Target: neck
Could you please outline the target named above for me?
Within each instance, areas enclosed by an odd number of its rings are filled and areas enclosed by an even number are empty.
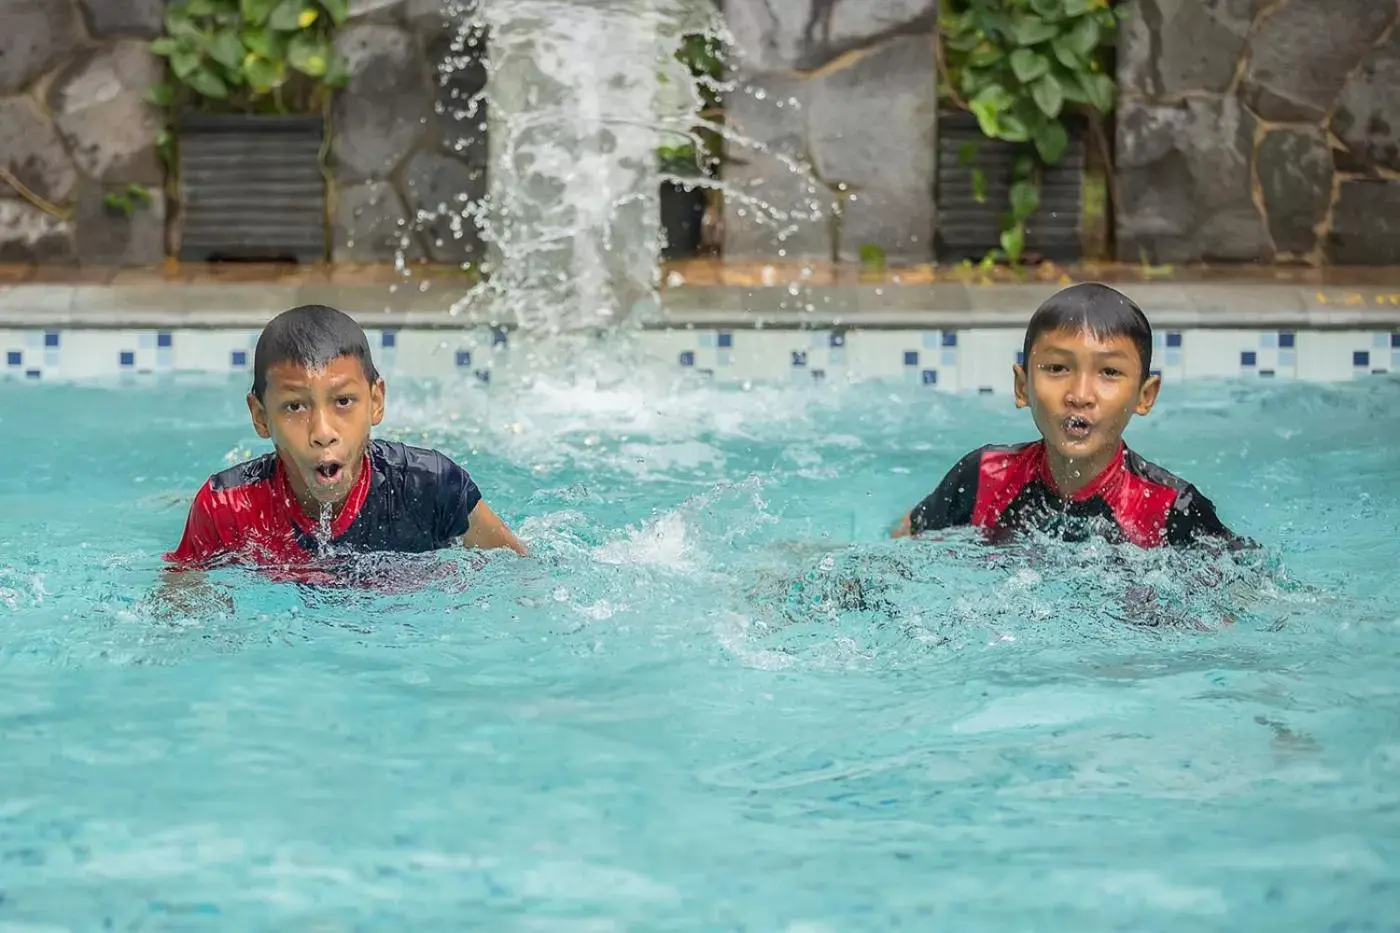
[[[1094,481],[1108,468],[1118,454],[1117,445],[1093,457],[1069,458],[1046,444],[1045,450],[1048,470],[1058,493],[1065,498],[1074,495]]]

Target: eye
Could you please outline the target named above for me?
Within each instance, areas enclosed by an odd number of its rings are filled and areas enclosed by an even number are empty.
[[[1106,376],[1110,378],[1120,378],[1123,374],[1121,370],[1113,367],[1105,367],[1102,372]]]
[[[1051,373],[1062,373],[1067,371],[1067,367],[1061,363],[1045,363],[1040,367],[1043,371]]]
[[[354,404],[357,399],[353,396],[347,396],[339,396],[336,400],[337,405],[342,408],[347,408]]]
[[[304,403],[299,401],[286,402],[282,407],[283,410],[289,413],[296,413],[304,409],[305,407]]]

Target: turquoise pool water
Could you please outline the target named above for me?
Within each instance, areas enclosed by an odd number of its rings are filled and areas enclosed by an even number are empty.
[[[234,608],[168,623],[147,605],[162,551],[177,540],[189,494],[228,458],[263,450],[247,425],[239,384],[202,382],[93,386],[0,385],[0,739],[0,930],[726,930],[807,932],[872,930],[1393,930],[1400,893],[1400,380],[1381,378],[1340,386],[1213,384],[1169,385],[1157,412],[1129,430],[1133,446],[1205,488],[1229,522],[1266,545],[1266,554],[1239,565],[1091,545],[1040,548],[884,541],[885,529],[973,445],[1028,437],[1030,419],[1003,398],[953,397],[889,386],[716,389],[639,374],[627,388],[541,383],[518,394],[392,385],[386,436],[440,446],[468,464],[491,502],[531,543],[538,557],[409,561],[365,569],[393,587],[313,591],[230,570],[217,575]]]

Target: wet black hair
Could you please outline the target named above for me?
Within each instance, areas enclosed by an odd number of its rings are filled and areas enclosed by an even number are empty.
[[[280,313],[263,328],[255,348],[252,392],[261,401],[265,393],[267,370],[274,365],[290,362],[312,369],[321,368],[342,357],[349,356],[359,359],[368,381],[373,385],[379,378],[365,332],[350,316],[334,308],[322,305],[303,305]]]
[[[1152,331],[1146,316],[1138,305],[1116,289],[1100,283],[1080,283],[1062,289],[1043,302],[1033,314],[1027,326],[1023,344],[1023,364],[1028,364],[1031,348],[1042,334],[1059,330],[1088,331],[1098,340],[1124,335],[1133,341],[1140,358],[1143,382],[1149,379],[1152,355]]]

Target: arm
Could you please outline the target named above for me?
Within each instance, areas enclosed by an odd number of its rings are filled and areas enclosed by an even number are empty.
[[[467,531],[461,538],[462,544],[468,548],[488,550],[503,547],[511,549],[521,556],[528,556],[528,551],[509,528],[484,501],[479,501],[470,513]]]
[[[1165,529],[1167,542],[1174,546],[1190,546],[1205,543],[1221,546],[1226,550],[1234,551],[1258,548],[1253,541],[1238,535],[1225,525],[1218,515],[1214,504],[1194,486],[1189,486],[1177,496],[1168,515]]]
[[[207,482],[198,491],[191,505],[180,542],[174,550],[164,555],[167,566],[162,575],[160,584],[150,598],[151,609],[157,617],[170,621],[177,617],[192,615],[214,607],[232,610],[232,600],[227,594],[207,580],[205,569],[227,549],[214,516],[214,500],[212,488]]]
[[[970,525],[977,494],[982,452],[980,448],[964,456],[945,476],[936,489],[904,516],[892,532],[892,537],[898,538],[921,534],[926,531]]]

